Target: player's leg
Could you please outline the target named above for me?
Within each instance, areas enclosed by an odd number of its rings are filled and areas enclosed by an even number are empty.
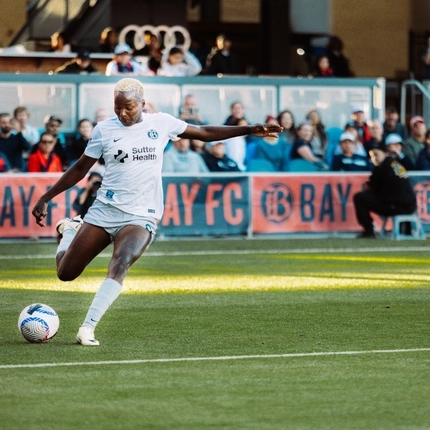
[[[102,251],[111,243],[111,237],[104,229],[84,222],[77,232],[74,228],[65,228],[63,232],[63,236],[57,249],[56,262],[57,260],[57,276],[64,281],[70,281],[77,278],[83,271],[88,264]]]
[[[123,280],[132,264],[140,257],[150,244],[153,237],[153,233],[144,227],[135,225],[130,225],[122,228],[115,237],[114,242],[114,248],[112,258],[109,264],[107,278],[103,281],[92,302],[85,318],[84,322],[79,330],[77,337],[78,342],[86,346],[96,346],[100,344],[94,337],[94,329],[102,317],[119,295],[121,291]]]

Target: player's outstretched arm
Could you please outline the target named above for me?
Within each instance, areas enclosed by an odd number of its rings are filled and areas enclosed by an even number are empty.
[[[57,195],[71,187],[84,178],[87,173],[97,160],[83,154],[78,161],[63,174],[53,186],[46,193],[42,195],[33,208],[32,214],[36,219],[37,224],[43,227],[45,226],[43,220],[47,214],[48,202]]]
[[[249,126],[202,126],[188,125],[184,133],[178,136],[182,138],[198,139],[204,141],[209,141],[222,140],[238,136],[249,135],[249,134],[262,137],[277,137],[277,133],[282,132],[283,128],[276,124],[256,124]]]

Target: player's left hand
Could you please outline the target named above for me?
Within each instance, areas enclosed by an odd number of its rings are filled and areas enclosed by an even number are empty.
[[[251,126],[251,135],[261,137],[277,137],[279,133],[283,131],[283,127],[277,124],[255,124]]]

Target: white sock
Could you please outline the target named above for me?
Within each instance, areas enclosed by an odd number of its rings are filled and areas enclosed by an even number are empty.
[[[106,278],[101,285],[94,298],[91,304],[82,326],[90,327],[90,328],[94,329],[102,317],[114,301],[119,295],[122,287],[118,282],[110,278]]]
[[[74,229],[70,228],[65,228],[63,232],[63,236],[57,248],[57,254],[61,252],[63,252],[67,250],[71,243],[77,232]]]

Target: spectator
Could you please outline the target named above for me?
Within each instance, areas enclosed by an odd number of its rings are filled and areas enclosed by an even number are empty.
[[[368,126],[370,138],[365,144],[365,147],[367,154],[370,154],[370,149],[382,143],[384,143],[383,136],[383,129],[382,125],[380,121],[376,119],[369,121]]]
[[[161,64],[157,71],[157,75],[163,76],[174,77],[196,76],[201,72],[202,68],[200,63],[194,55],[187,51],[185,51],[181,48],[177,47],[173,47],[162,57]]]
[[[223,34],[219,34],[216,39],[216,45],[208,56],[207,58],[206,65],[207,74],[211,75],[224,74],[237,74],[241,73],[241,69],[239,57],[233,52],[231,52],[232,42],[231,38]]]
[[[179,113],[179,118],[184,121],[190,124],[199,125],[203,125],[207,124],[203,120],[198,107],[196,98],[191,94],[189,94],[184,97],[184,100]]]
[[[291,111],[287,110],[283,110],[278,114],[277,118],[277,122],[283,127],[283,131],[280,135],[287,143],[292,145],[296,137],[296,134],[294,121],[294,117]]]
[[[219,141],[217,142],[207,142],[206,144],[207,150],[202,156],[208,168],[212,172],[236,172],[240,171],[238,166],[236,162],[228,157],[225,153],[225,146],[223,141]]]
[[[236,162],[240,171],[246,171],[246,166],[247,158],[254,158],[254,154],[252,157],[248,152],[249,148],[254,144],[248,143],[245,136],[238,136],[228,139],[224,139],[225,151],[226,155],[231,159]],[[249,125],[245,118],[236,118],[230,125],[244,126]]]
[[[425,146],[419,154],[416,163],[416,170],[429,170],[430,172],[430,129],[426,131],[425,138]]]
[[[234,101],[230,106],[230,113],[229,117],[225,120],[224,125],[232,125],[239,120],[245,118],[245,111],[243,105],[238,101]]]
[[[190,150],[190,139],[182,138],[173,142],[172,146],[167,150],[165,151],[164,156],[162,169],[163,173],[180,173],[194,175],[200,173],[207,173],[209,171],[201,155],[198,154]]]
[[[144,66],[131,58],[132,50],[128,44],[118,44],[114,50],[114,59],[107,64],[105,73],[107,76],[124,75],[131,75],[150,76],[155,74],[145,66]]]
[[[134,56],[145,56],[147,59],[147,65],[150,70],[155,74],[156,74],[161,65],[162,53],[157,35],[147,31],[144,36],[145,40],[145,46],[141,49],[134,52]]]
[[[325,55],[320,55],[317,59],[314,73],[312,74],[316,77],[334,77],[334,73],[332,68],[330,64],[329,58]]]
[[[396,159],[391,158],[383,144],[380,144],[370,149],[370,153],[372,162],[375,166],[369,180],[366,182],[364,191],[359,192],[354,195],[354,202],[356,217],[358,222],[365,230],[357,237],[362,238],[376,238],[372,219],[370,212],[383,216],[390,216],[404,214],[412,214],[416,209],[416,198],[406,170]]]
[[[147,101],[146,100],[145,105],[142,109],[142,112],[145,113],[151,113],[149,114],[157,113],[157,110],[153,104],[152,102]]]
[[[309,121],[302,121],[298,126],[296,130],[297,136],[295,140],[291,149],[290,158],[291,160],[296,159],[303,159],[308,161],[316,165],[320,169],[328,170],[328,166],[324,163],[320,155],[314,153],[312,148],[311,142],[313,135],[313,124]]]
[[[323,159],[325,156],[325,152],[328,142],[327,135],[325,130],[325,126],[322,124],[321,117],[319,113],[316,109],[311,109],[306,116],[306,119],[312,124],[313,130],[313,134],[311,142],[312,150],[314,154]]]
[[[429,34],[426,41],[427,45],[426,49],[422,55],[421,59],[422,59],[423,64],[424,68],[424,74],[423,78],[426,80],[430,79],[430,36]]]
[[[268,161],[273,167],[273,171],[277,171],[280,172],[286,170],[285,168],[286,162],[289,157],[289,152],[287,155],[287,144],[283,138],[278,135],[278,137],[265,137],[255,138],[256,146],[255,159],[264,160]],[[265,123],[270,124],[278,124],[277,119],[270,115],[265,118]]]
[[[329,63],[333,69],[334,76],[339,77],[353,77],[354,73],[350,70],[349,61],[343,54],[343,48],[344,48],[342,40],[336,36],[332,36],[329,41],[326,47],[326,54],[329,60]]]
[[[340,137],[340,145],[342,150],[342,154],[338,154],[333,157],[331,169],[333,171],[370,171],[371,167],[370,163],[367,157],[359,155],[353,153],[355,142],[355,137],[352,133],[344,132]]]
[[[195,152],[201,155],[202,155],[205,153],[206,149],[206,142],[201,140],[195,139],[190,139],[190,149]]]
[[[24,154],[32,147],[24,137],[20,131],[15,134],[12,133],[11,120],[10,114],[6,113],[0,113],[0,153],[5,160],[6,164],[9,164],[12,170],[16,172],[25,171],[25,167]]]
[[[75,58],[65,63],[61,66],[54,70],[54,74],[90,74],[99,73],[98,69],[91,63],[90,51],[84,49],[80,49],[77,54]]]
[[[39,140],[39,133],[36,127],[30,125],[28,121],[30,117],[30,114],[27,108],[23,106],[18,106],[20,107],[15,108],[13,113],[13,117],[16,121],[16,130],[21,132],[25,139],[29,142],[31,146],[35,145]]]
[[[395,133],[391,133],[386,137],[385,142],[386,150],[391,157],[395,159],[400,163],[401,163],[406,170],[415,170],[415,165],[411,159],[403,151],[403,142],[401,136]]]
[[[356,127],[358,132],[358,138],[362,145],[366,148],[366,142],[368,142],[371,138],[369,130],[368,125],[365,121],[364,111],[361,106],[353,106],[351,110],[351,116],[352,120]]]
[[[359,155],[366,157],[368,155],[366,150],[358,138],[358,132],[357,127],[353,121],[351,121],[345,125],[344,131],[352,134],[355,136],[355,140],[354,144],[353,153]],[[342,150],[339,144],[334,151],[334,155],[337,155],[342,154]]]
[[[84,152],[91,135],[93,129],[93,125],[91,121],[87,119],[82,119],[78,122],[77,129],[77,133],[67,141],[67,154],[70,166],[76,162]]]
[[[78,194],[72,206],[75,211],[79,215],[83,218],[94,201],[96,197],[102,182],[102,176],[99,172],[93,171],[89,173],[86,187],[82,189]]]
[[[51,47],[50,51],[52,52],[61,53],[68,53],[72,52],[72,48],[70,43],[68,43],[68,39],[65,33],[63,32],[56,32],[51,35]]]
[[[115,47],[117,46],[118,42],[118,35],[116,30],[111,27],[108,27],[103,30],[101,34],[98,48],[98,52],[103,53],[114,53]]]
[[[0,153],[0,173],[4,173],[10,171],[11,169],[11,167],[7,158],[4,154]]]
[[[54,152],[54,148],[56,141],[53,135],[47,132],[42,133],[39,141],[36,146],[36,150],[31,153],[28,159],[27,166],[27,172],[63,172],[63,166],[60,157]]]
[[[413,116],[410,121],[410,130],[411,132],[409,138],[404,142],[403,151],[412,161],[415,164],[419,154],[425,147],[425,143],[426,125],[423,117],[419,116]]]
[[[399,115],[397,110],[394,106],[390,106],[386,108],[385,115],[385,121],[383,125],[384,132],[383,137],[384,141],[388,134],[392,133],[396,133],[402,137],[402,141],[407,141],[408,135],[406,128],[403,124],[399,122]]]
[[[99,122],[108,119],[110,116],[106,108],[101,107],[97,109],[96,108],[95,115],[93,125],[94,126]]]

